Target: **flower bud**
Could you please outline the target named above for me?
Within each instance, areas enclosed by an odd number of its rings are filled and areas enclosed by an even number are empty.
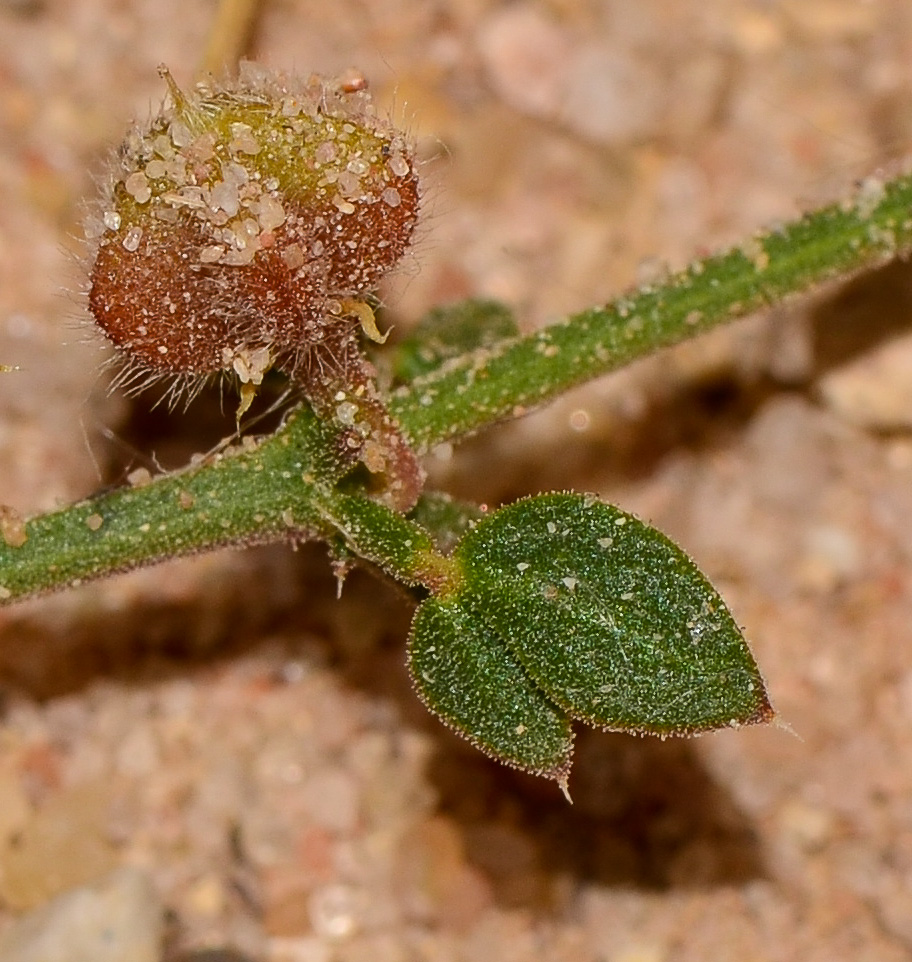
[[[368,467],[378,475],[397,475],[411,458],[409,488],[420,485],[420,471],[376,393],[369,370],[355,345],[359,331],[380,339],[366,299],[409,247],[419,210],[419,185],[413,153],[404,136],[375,113],[363,78],[350,73],[336,83],[316,76],[303,81],[270,74],[248,63],[231,86],[202,84],[186,96],[162,67],[171,101],[144,129],[132,131],[123,145],[104,198],[88,301],[95,320],[127,363],[122,381],[143,382],[169,376],[179,387],[198,385],[210,375],[225,371],[241,384],[240,417],[269,368],[278,368],[294,379],[320,414],[335,419],[340,393],[358,398],[362,417],[345,407],[354,456],[364,461],[365,444],[371,452]],[[401,492],[389,498],[400,507],[418,494]]]

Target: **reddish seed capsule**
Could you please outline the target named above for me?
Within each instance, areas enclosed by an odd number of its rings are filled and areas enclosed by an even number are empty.
[[[224,371],[241,384],[241,414],[269,369],[278,368],[297,381],[319,414],[335,421],[344,432],[346,449],[377,475],[384,498],[401,510],[413,504],[422,482],[417,462],[380,401],[357,343],[360,332],[381,339],[366,298],[409,247],[419,210],[419,185],[413,153],[404,136],[376,115],[362,78],[291,80],[246,64],[239,81],[231,87],[200,86],[185,96],[163,68],[172,101],[145,129],[132,132],[119,152],[119,164],[104,199],[88,302],[95,320],[126,362],[121,382],[143,384],[160,377],[191,391],[211,375]]]

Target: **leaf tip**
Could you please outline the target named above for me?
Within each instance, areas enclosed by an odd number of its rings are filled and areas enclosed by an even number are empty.
[[[757,671],[758,684],[753,685],[756,695],[753,706],[741,716],[731,720],[730,727],[737,728],[765,724],[773,724],[790,730],[789,726],[782,720],[772,705],[764,682]]]
[[[771,704],[764,690],[760,703],[752,715],[748,718],[744,724],[764,724],[773,723],[780,727],[784,728],[791,731],[790,726],[782,720]]]

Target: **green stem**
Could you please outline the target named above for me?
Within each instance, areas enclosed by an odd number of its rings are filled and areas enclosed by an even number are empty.
[[[80,584],[90,579],[230,544],[249,544],[332,536],[333,531],[317,507],[322,485],[330,487],[340,474],[333,455],[332,438],[308,409],[300,409],[280,433],[247,450],[224,452],[198,468],[162,477],[140,487],[120,489],[61,510],[32,518],[26,525],[27,540],[17,548],[0,541],[0,603]]]
[[[604,307],[588,310],[525,337],[509,339],[448,361],[394,393],[389,408],[418,450],[473,432],[491,422],[520,414],[575,385],[829,279],[903,255],[912,249],[912,177],[904,176],[884,185],[866,182],[852,201],[824,208],[776,230],[758,234],[742,247],[696,262],[662,284],[643,288]],[[26,542],[18,547],[0,542],[0,604],[130,568],[223,545],[333,536],[333,491],[342,473],[331,432],[303,408],[273,437],[255,447],[180,474],[162,477],[143,488],[119,491],[28,521]],[[368,557],[396,575],[444,591],[453,574],[430,549],[416,559],[395,546],[402,533],[365,509],[359,522],[363,527],[353,546],[372,544]]]
[[[574,386],[618,368],[662,348],[687,339],[832,278],[902,256],[912,248],[912,176],[903,176],[887,184],[865,182],[851,201],[826,207],[771,231],[755,234],[750,241],[725,253],[697,261],[659,285],[647,286],[602,307],[589,309],[539,331],[452,361],[394,393],[389,407],[416,449],[426,450],[439,442],[471,433],[495,421],[517,416]]]

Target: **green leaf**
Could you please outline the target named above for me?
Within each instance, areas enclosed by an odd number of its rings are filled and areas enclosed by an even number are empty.
[[[457,602],[430,598],[419,607],[414,618],[408,649],[409,665],[419,696],[435,714],[484,752],[513,767],[554,779],[564,788],[571,764],[573,735],[568,718],[545,696],[494,631],[480,617]]]
[[[550,494],[524,500],[493,513],[468,533],[453,554],[463,570],[458,600],[508,643],[516,657],[549,697],[569,714],[597,727],[662,735],[690,733],[769,720],[773,717],[759,670],[737,626],[718,594],[689,558],[663,534],[614,507],[592,498],[574,494]]]

